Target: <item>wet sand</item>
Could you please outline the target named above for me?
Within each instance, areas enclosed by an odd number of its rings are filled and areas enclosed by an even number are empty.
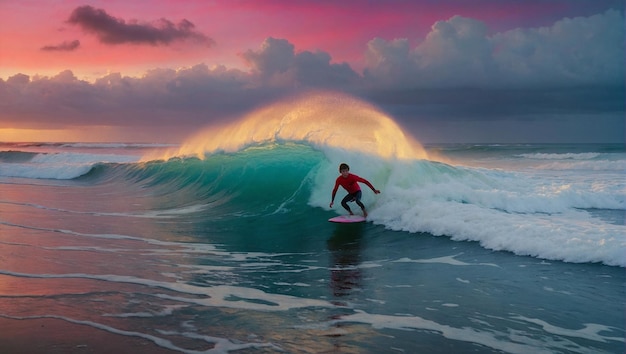
[[[86,353],[151,353],[158,354],[175,353],[177,352],[160,347],[148,339],[123,335],[119,335],[84,325],[70,323],[57,319],[31,319],[21,320],[0,318],[0,353],[23,354]]]

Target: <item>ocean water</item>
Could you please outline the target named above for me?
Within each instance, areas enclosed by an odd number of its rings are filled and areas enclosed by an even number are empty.
[[[415,159],[404,150],[405,136],[396,136],[392,147],[345,148],[325,138],[293,137],[293,133],[273,132],[270,138],[246,135],[233,145],[203,146],[200,138],[233,142],[232,130],[211,133],[205,131],[181,146],[141,144],[0,144],[0,328],[0,352],[105,352],[114,346],[118,352],[259,353],[623,353],[625,349],[626,153],[623,145],[599,144],[470,145],[456,144],[418,146]],[[367,223],[343,225],[326,222],[344,211],[328,206],[339,162],[349,162],[352,172],[370,180],[382,193],[376,196],[364,186],[363,200],[370,214]]]

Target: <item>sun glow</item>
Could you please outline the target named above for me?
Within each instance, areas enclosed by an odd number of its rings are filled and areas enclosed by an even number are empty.
[[[406,135],[392,119],[371,104],[345,94],[333,92],[317,92],[278,102],[252,112],[233,124],[221,127],[211,127],[202,131],[186,141],[178,150],[169,152],[160,158],[166,159],[177,156],[197,156],[202,159],[209,153],[218,151],[233,152],[248,146],[270,142],[300,141],[310,143],[318,147],[334,147],[362,152],[387,158],[412,159],[426,158],[427,154],[416,140]]]
[[[0,129],[0,141],[5,142],[59,142],[70,141],[74,134],[68,130],[62,129],[48,129],[44,130],[36,129],[20,129],[6,128],[4,129]]]
[[[0,142],[110,142],[117,134],[119,129],[115,127],[103,126],[86,127],[61,129],[42,129],[0,128]]]

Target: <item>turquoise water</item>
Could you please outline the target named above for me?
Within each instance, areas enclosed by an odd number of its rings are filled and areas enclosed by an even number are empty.
[[[615,353],[624,351],[625,250],[623,148],[613,145],[439,145],[426,148],[434,160],[392,158],[297,141],[261,143],[228,151],[208,152],[203,158],[179,156],[168,160],[142,159],[153,146],[125,145],[5,145],[0,157],[0,318],[11,321],[57,320],[60,324],[89,327],[95,334],[105,332],[123,338],[141,338],[148,353],[152,346],[179,352],[393,353],[397,352]],[[377,196],[364,187],[364,199],[370,213],[368,223],[341,226],[326,221],[343,210],[327,208],[339,162],[349,162],[353,172],[368,179],[383,192]],[[62,341],[78,345],[82,342],[69,331]]]

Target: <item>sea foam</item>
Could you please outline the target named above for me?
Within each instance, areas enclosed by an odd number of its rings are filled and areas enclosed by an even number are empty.
[[[138,156],[127,155],[105,154],[68,153],[40,153],[33,156],[30,160],[18,163],[4,163],[0,164],[0,177],[14,177],[38,179],[53,179],[64,180],[77,178],[88,173],[96,164],[113,163],[133,163],[139,160]]]

